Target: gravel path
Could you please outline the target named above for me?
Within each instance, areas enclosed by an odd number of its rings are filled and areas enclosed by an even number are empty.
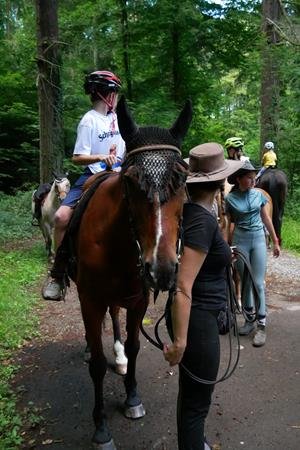
[[[289,297],[289,301],[300,301],[300,289],[299,285],[300,269],[300,257],[294,255],[284,250],[283,250],[279,258],[273,258],[271,251],[269,252],[267,264],[267,275],[266,279],[267,285],[267,291],[275,293],[283,297]]]

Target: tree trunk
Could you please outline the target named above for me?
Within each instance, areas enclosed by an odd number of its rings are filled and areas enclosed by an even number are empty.
[[[282,15],[282,11],[278,0],[264,0],[262,7],[262,29],[265,36],[265,42],[262,51],[262,66],[261,89],[261,157],[262,157],[263,146],[266,141],[277,141],[278,127],[278,118],[279,96],[280,89],[278,65],[278,61],[276,55],[276,46],[280,41],[280,37],[274,24],[279,21]]]
[[[127,87],[127,95],[129,100],[132,100],[132,82],[130,69],[129,46],[129,34],[128,19],[126,5],[126,0],[119,0],[120,7],[121,13],[121,31],[122,37],[123,57],[123,61],[125,72],[125,76]]]
[[[36,0],[37,42],[38,57],[37,55],[38,75],[39,122],[40,138],[40,179],[41,183],[48,182],[53,178],[52,172],[62,173],[63,151],[62,110],[62,105],[60,79],[60,63],[58,34],[57,0]]]

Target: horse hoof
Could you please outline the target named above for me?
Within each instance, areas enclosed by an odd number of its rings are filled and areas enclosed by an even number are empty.
[[[141,402],[139,405],[131,407],[128,407],[125,403],[125,413],[124,411],[125,417],[132,419],[137,419],[145,416],[146,412]]]
[[[126,375],[127,371],[127,364],[116,364],[116,365],[115,369],[117,374],[122,375]]]
[[[114,443],[113,439],[111,439],[111,440],[105,443],[99,443],[93,442],[93,448],[99,450],[117,450]]]

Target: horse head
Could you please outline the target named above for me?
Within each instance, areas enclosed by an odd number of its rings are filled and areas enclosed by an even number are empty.
[[[171,128],[166,129],[153,126],[147,127],[139,127],[134,121],[123,96],[118,103],[117,112],[120,132],[126,144],[126,155],[122,167],[121,175],[124,186],[125,197],[127,201],[129,220],[133,235],[137,245],[139,261],[144,279],[148,285],[156,289],[165,291],[171,289],[175,284],[180,252],[180,229],[183,204],[185,196],[185,183],[188,171],[188,167],[181,155],[181,144],[190,124],[192,116],[191,102],[187,101],[179,116]]]
[[[62,175],[58,175],[54,172],[53,171],[54,181],[54,188],[57,195],[60,201],[64,200],[64,199],[70,190],[70,182],[68,178],[68,173]]]

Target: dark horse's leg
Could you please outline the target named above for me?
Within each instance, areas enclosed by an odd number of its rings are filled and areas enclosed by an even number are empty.
[[[107,425],[104,411],[103,388],[103,381],[107,368],[107,361],[103,352],[102,337],[102,322],[105,315],[105,309],[99,311],[99,307],[94,308],[92,304],[81,301],[82,314],[85,326],[87,342],[90,348],[91,356],[89,362],[89,372],[94,385],[95,402],[93,412],[93,417],[96,429],[92,439],[94,443],[98,444],[97,448],[105,450],[114,450],[115,448],[112,437]]]
[[[111,317],[112,321],[113,328],[114,342],[114,353],[116,358],[115,361],[115,369],[117,373],[121,375],[125,375],[127,371],[127,358],[124,351],[124,346],[122,343],[119,318],[120,307],[116,306],[109,306],[109,313]]]
[[[127,338],[125,342],[125,351],[128,358],[128,367],[124,382],[127,396],[125,403],[125,416],[134,419],[142,417],[146,414],[136,389],[137,385],[135,376],[136,368],[136,360],[140,348],[139,333],[140,325],[146,310],[146,305],[143,301],[133,310],[127,310]]]
[[[128,362],[122,342],[120,327],[119,316],[120,307],[116,306],[109,306],[109,313],[111,317],[113,327],[113,331],[114,339],[113,349],[115,356],[115,370],[117,374],[121,375],[125,375],[127,371],[127,362]],[[91,354],[90,346],[88,342],[87,335],[86,340],[87,344],[85,349],[84,358],[85,362],[89,362]],[[106,330],[105,324],[106,314],[103,321],[103,329]]]

